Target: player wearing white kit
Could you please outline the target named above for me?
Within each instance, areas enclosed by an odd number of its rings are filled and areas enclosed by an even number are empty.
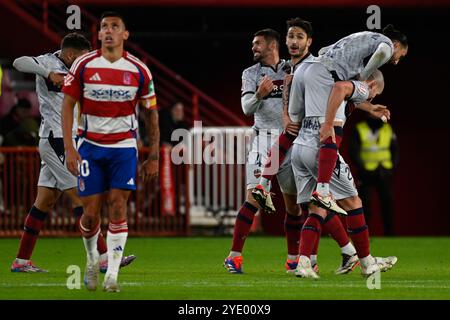
[[[319,104],[325,107],[335,79],[348,80],[354,79],[365,80],[378,68],[384,64],[389,62],[396,65],[408,52],[407,37],[390,25],[383,29],[383,34],[369,31],[354,33],[319,51],[319,56],[316,60],[317,64],[312,65],[308,72],[309,76],[305,77],[305,81],[316,83],[314,92],[305,92]],[[321,118],[321,142],[323,143],[319,156],[318,183],[312,200],[323,206],[338,213],[345,214],[335,203],[329,191],[329,183],[337,158],[336,150],[340,147],[341,137],[334,134],[333,129],[333,122],[337,122],[337,126],[342,126],[344,109],[329,111],[328,122]]]
[[[252,191],[253,196],[261,208],[265,208],[267,212],[275,211],[271,200],[270,191],[271,180],[276,175],[278,168],[271,162],[275,156],[279,162],[284,162],[287,155],[289,165],[290,163],[290,150],[293,142],[298,134],[300,127],[300,123],[296,123],[291,121],[288,114],[288,107],[290,87],[295,70],[303,63],[313,61],[313,57],[309,52],[309,48],[312,42],[313,30],[311,23],[299,18],[294,18],[287,21],[287,30],[286,43],[291,58],[287,67],[283,88],[283,109],[284,131],[272,146],[263,169],[259,184]],[[332,238],[336,241],[341,249],[342,257],[342,262],[340,267],[336,271],[337,274],[344,274],[353,270],[359,263],[355,250],[339,218],[334,215],[329,215],[323,225],[323,230],[324,234],[330,234]],[[287,273],[293,273],[297,266],[298,260],[300,233],[304,222],[308,214],[308,207],[307,203],[301,203],[302,214],[298,216],[286,214],[284,224],[288,250],[288,255],[285,266]],[[310,257],[314,270],[318,272],[317,254],[319,241],[318,240]],[[296,195],[284,195],[285,202],[296,203]]]
[[[61,44],[61,50],[54,53],[49,53],[35,57],[24,56],[16,59],[12,65],[19,71],[36,74],[36,89],[41,117],[41,123],[39,131],[39,151],[41,159],[41,166],[38,183],[38,190],[35,202],[26,218],[24,230],[17,255],[11,267],[11,272],[45,272],[46,270],[36,267],[30,260],[40,231],[48,214],[52,209],[62,192],[66,193],[71,199],[74,214],[77,220],[81,217],[83,210],[76,190],[77,180],[65,167],[65,158],[61,126],[61,110],[63,95],[60,90],[64,80],[64,76],[76,58],[90,50],[90,42],[83,36],[76,33],[70,33],[63,38]],[[102,256],[101,264],[103,273],[107,268],[106,243],[103,237],[100,237],[97,244],[99,252]],[[123,265],[130,263],[136,257],[130,256],[124,258]],[[73,138],[77,132],[73,130]],[[73,121],[76,122],[76,114]]]
[[[303,64],[295,73],[290,97],[289,114],[293,121],[302,121],[302,126],[299,135],[295,141],[292,153],[292,162],[298,193],[298,204],[309,200],[316,184],[318,164],[317,160],[320,147],[320,140],[319,133],[321,121],[326,112],[327,104],[323,104],[316,92],[320,92],[316,86],[316,81],[306,81],[307,77],[321,76],[316,73],[310,75],[309,70],[316,70],[312,67],[318,63]],[[379,258],[374,258],[370,255],[368,230],[364,218],[362,204],[358,196],[350,169],[341,156],[331,179],[330,188],[341,206],[348,212],[347,223],[349,233],[357,252],[361,264],[362,274],[366,276],[378,271],[385,271],[391,268],[397,261],[397,257]],[[327,211],[311,202],[309,206],[310,214],[303,227],[300,244],[300,257],[296,275],[300,277],[319,278],[311,266],[309,257],[314,244],[321,231],[322,224],[327,215]],[[345,123],[345,115],[343,111],[345,107],[344,98],[348,98],[354,101],[357,106],[364,100],[371,99],[382,91],[383,79],[378,70],[369,82],[350,81],[350,92],[346,93],[339,102],[343,123]],[[341,134],[342,127],[336,126],[337,134]],[[382,111],[379,116],[386,114]]]
[[[229,255],[225,260],[224,265],[230,273],[242,273],[242,251],[245,240],[248,235],[259,206],[251,194],[252,189],[258,184],[262,168],[271,147],[283,130],[283,110],[282,95],[286,61],[279,59],[279,46],[280,38],[279,33],[271,29],[265,29],[255,33],[252,45],[254,59],[257,63],[243,72],[242,77],[242,94],[241,103],[245,115],[254,115],[254,135],[246,166],[247,190],[246,199],[237,216],[234,230],[232,247]],[[278,180],[285,199],[287,214],[297,218],[301,212],[295,201],[296,190],[291,167],[287,159],[281,165],[278,175]]]

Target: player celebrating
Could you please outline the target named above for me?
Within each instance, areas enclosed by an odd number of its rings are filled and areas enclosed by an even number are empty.
[[[293,87],[290,97],[289,113],[292,121],[299,121],[300,117],[304,114],[302,125],[299,135],[294,142],[292,157],[292,162],[298,190],[298,202],[301,203],[309,200],[316,184],[317,174],[317,158],[319,151],[319,137],[320,119],[327,109],[323,102],[326,98],[322,95],[308,95],[307,92],[316,92],[315,88],[310,86],[315,82],[306,82],[305,78],[313,76],[308,71],[315,63],[302,65],[293,78]],[[365,224],[362,205],[357,193],[349,167],[340,156],[336,173],[332,177],[330,187],[341,205],[348,213],[347,222],[349,234],[356,248],[358,257],[361,263],[362,275],[367,276],[376,272],[389,270],[397,261],[397,257],[375,258],[370,255],[368,230]],[[321,231],[323,221],[327,215],[326,210],[310,202],[309,207],[310,214],[304,224],[302,231],[300,243],[300,257],[296,272],[296,276],[303,277],[319,278],[312,268],[309,256]],[[384,86],[382,77],[376,72],[370,82],[352,82],[338,85],[346,88],[344,96],[335,96],[339,90],[335,90],[330,100],[339,100],[340,105],[345,98],[351,98],[357,104],[366,99],[370,99],[380,93],[380,89]],[[341,131],[343,127],[335,127],[336,131]]]
[[[286,43],[291,58],[289,66],[289,74],[285,75],[283,90],[284,131],[279,137],[272,147],[264,167],[260,180],[260,184],[255,187],[252,191],[253,198],[258,202],[259,206],[267,211],[275,211],[271,200],[270,191],[271,180],[278,169],[272,162],[273,157],[279,157],[279,162],[283,162],[288,154],[287,162],[290,166],[290,150],[293,142],[300,128],[300,124],[291,121],[288,114],[288,108],[290,87],[294,72],[302,61],[306,63],[312,61],[312,56],[309,52],[309,48],[311,44],[313,31],[310,22],[297,18],[287,20],[287,26],[288,30],[286,39]],[[336,271],[337,274],[344,274],[353,270],[359,263],[355,250],[340,220],[337,216],[330,214],[327,218],[323,225],[323,230],[325,234],[330,234],[337,243],[341,249],[342,259],[341,265]],[[308,213],[308,203],[301,203],[302,213],[300,219],[295,219],[296,217],[287,214],[285,218],[285,230],[288,247],[288,258],[285,265],[288,272],[292,272],[296,269],[298,260],[298,244],[303,223]],[[311,255],[311,262],[315,271],[318,272],[317,256],[318,246],[318,240]],[[296,202],[296,196],[288,196],[288,201]]]
[[[118,272],[128,233],[126,214],[128,198],[132,190],[136,190],[137,147],[136,140],[137,119],[135,114],[137,102],[145,114],[146,124],[149,133],[150,151],[149,158],[143,163],[141,175],[145,181],[156,178],[158,173],[159,145],[159,135],[158,116],[153,82],[151,73],[141,61],[124,50],[124,42],[129,36],[124,20],[118,13],[108,12],[102,15],[99,34],[101,49],[85,54],[76,60],[65,80],[63,89],[64,95],[62,118],[64,143],[66,149],[67,167],[74,175],[78,176],[78,188],[84,210],[80,223],[83,239],[87,254],[85,281],[88,290],[96,290],[98,282],[99,260],[96,244],[100,227],[100,213],[102,206],[103,193],[107,191],[109,225],[107,238],[108,250],[108,267],[103,284],[104,290],[108,292],[119,292],[118,280]],[[81,120],[78,130],[80,137],[77,152],[71,138],[73,110],[77,100],[81,106]]]
[[[285,156],[295,136],[291,136],[280,143],[280,139],[272,146],[272,150],[284,150],[280,157],[282,164],[281,176],[279,180],[286,206],[285,229],[288,251],[285,267],[288,273],[293,273],[297,267],[298,255],[298,244],[302,225],[305,218],[300,215],[300,211],[296,203],[296,192],[290,160],[290,156]],[[309,47],[312,41],[312,27],[310,23],[299,18],[287,21],[288,32],[286,38],[286,42],[291,58],[290,63],[285,63],[283,68],[291,72],[303,61],[309,61],[312,57],[309,52]],[[249,232],[254,215],[258,209],[254,199],[247,197],[247,201],[241,209],[238,215],[235,226],[232,251],[225,261],[225,265],[231,273],[242,273],[242,250],[245,239]],[[255,113],[255,126],[265,125],[266,128],[273,128],[274,121],[278,119],[278,123],[275,127],[278,133],[281,129],[279,123],[284,122],[284,126],[294,134],[298,133],[299,125],[290,121],[287,111],[287,103],[286,94],[292,75],[279,74],[273,78],[283,76],[284,83],[283,88],[283,99],[284,109],[282,113],[279,106],[282,102],[279,96],[268,101],[262,101],[261,109],[269,107],[268,102],[272,103],[272,107],[277,107],[277,117],[273,120],[266,116],[264,124],[260,121],[261,115],[258,108]],[[330,219],[328,224],[330,231],[348,256],[349,257],[357,253],[351,244],[339,219],[335,216],[335,219]],[[254,141],[252,151],[259,154],[252,159],[259,159],[258,164],[252,163],[251,153],[247,167],[247,184],[249,193],[257,181],[251,172],[260,172],[262,160],[266,158],[269,144],[263,145],[261,149],[257,150],[258,143]],[[256,90],[256,80],[252,74],[252,83],[248,88],[248,92],[244,91],[247,77],[254,71],[255,67],[260,68],[259,63],[243,72],[243,107],[245,113],[245,99],[251,99],[253,94]],[[352,270],[357,262],[347,259],[340,271],[344,273]],[[249,204],[253,205],[253,211],[247,211]],[[272,133],[272,143],[278,138]],[[278,154],[271,154],[271,158],[276,157]],[[313,259],[317,260],[317,255],[312,255]],[[264,202],[261,208],[267,208]],[[283,145],[289,145],[284,149]]]
[[[305,77],[305,81],[315,81],[315,88],[321,91],[313,92],[306,91],[305,95],[320,95],[329,96],[335,79],[348,80],[356,77],[360,80],[365,80],[378,68],[388,62],[395,65],[407,54],[408,45],[406,36],[390,25],[383,29],[383,34],[368,31],[352,34],[327,47],[323,48],[319,51],[318,63],[312,65],[308,72],[312,77]],[[321,140],[322,144],[319,156],[318,183],[312,199],[325,208],[344,214],[343,210],[336,205],[329,190],[329,182],[338,157],[337,153],[342,139],[339,135],[335,136],[333,129],[333,122],[337,122],[339,127],[343,126],[344,112],[344,106],[339,109],[335,106],[333,110],[328,109],[326,120],[321,119]],[[365,58],[371,56],[366,65],[363,64]],[[317,97],[318,101],[324,100]]]
[[[245,115],[254,115],[254,127],[255,135],[252,142],[252,148],[248,155],[246,167],[247,193],[246,200],[238,213],[235,224],[232,247],[229,255],[225,260],[224,265],[230,273],[241,273],[243,264],[242,251],[245,240],[248,235],[255,216],[258,210],[258,205],[251,195],[251,190],[257,185],[261,170],[261,165],[266,157],[271,146],[283,129],[282,91],[286,62],[279,59],[279,47],[280,37],[279,33],[271,29],[264,29],[255,33],[252,43],[252,50],[256,64],[245,70],[242,75],[242,92],[241,103]],[[278,174],[281,189],[284,195],[292,195],[287,197],[286,209],[293,217],[294,221],[299,221],[299,209],[295,202],[288,202],[296,192],[291,168],[287,163],[283,163]],[[296,246],[297,238],[294,244]]]
[[[36,57],[29,57],[25,56],[17,58],[12,65],[21,72],[32,73],[36,75],[36,91],[38,96],[40,111],[42,119],[39,132],[39,151],[42,163],[39,176],[37,196],[35,202],[26,218],[17,256],[11,267],[11,272],[46,272],[46,270],[36,267],[30,260],[39,234],[49,213],[52,209],[62,192],[66,193],[71,199],[74,214],[77,219],[77,223],[83,212],[81,202],[77,195],[76,187],[77,183],[76,179],[65,167],[65,158],[61,127],[61,108],[63,96],[60,90],[65,76],[76,58],[89,51],[91,47],[89,41],[82,35],[75,33],[70,33],[63,38],[61,44],[61,50],[54,53],[49,53]],[[107,266],[106,242],[100,233],[97,243],[102,271],[106,272]],[[136,257],[128,256],[122,262],[122,266],[129,264]],[[77,121],[75,116],[73,121]]]

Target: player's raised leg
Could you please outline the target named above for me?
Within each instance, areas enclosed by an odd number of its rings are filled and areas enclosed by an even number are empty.
[[[321,144],[319,151],[318,171],[317,178],[317,186],[316,190],[312,195],[312,201],[315,201],[317,205],[339,214],[346,215],[345,211],[337,205],[330,192],[329,185],[333,171],[335,168],[338,157],[338,150],[342,140],[343,132],[343,128],[339,126],[334,126],[336,142],[329,138],[325,142]]]
[[[272,201],[270,192],[271,188],[271,183],[274,176],[278,173],[279,167],[275,164],[282,164],[288,154],[293,142],[296,137],[286,132],[283,132],[278,138],[276,142],[272,146],[267,159],[265,163],[259,183],[252,191],[253,196],[260,206],[262,208],[266,211],[274,212],[275,208]],[[277,157],[277,162],[272,161],[274,157]]]

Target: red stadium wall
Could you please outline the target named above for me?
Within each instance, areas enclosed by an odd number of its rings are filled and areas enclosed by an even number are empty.
[[[395,182],[395,210],[394,228],[397,235],[450,235],[450,218],[445,200],[448,195],[448,182],[450,178],[448,139],[450,132],[446,116],[449,105],[445,98],[449,83],[446,78],[450,71],[450,62],[440,53],[448,51],[448,25],[443,13],[448,11],[439,8],[435,10],[402,10],[383,13],[383,24],[390,22],[399,23],[410,39],[410,54],[396,69],[390,66],[383,67],[387,85],[384,93],[377,102],[388,105],[392,112],[392,125],[398,137],[400,148],[400,163]],[[217,47],[224,52],[212,51],[212,45],[207,46],[209,39],[200,39],[189,47],[183,43],[183,54],[189,57],[180,59],[176,52],[159,38],[156,46],[145,38],[137,39],[148,45],[151,52],[217,99],[251,124],[252,119],[244,116],[240,108],[240,74],[244,68],[252,64],[249,46],[252,32],[267,25],[267,16],[271,19],[269,25],[284,31],[284,19],[296,15],[304,15],[313,21],[319,39],[314,39],[312,50],[315,54],[320,46],[328,44],[345,34],[361,30],[362,22],[354,18],[354,12],[341,11],[335,22],[336,29],[325,22],[321,12],[313,11],[292,12],[287,10],[258,16],[255,8],[255,16],[245,15],[253,20],[234,27],[246,31],[246,38],[233,42],[226,37],[223,45]],[[40,32],[33,29],[26,23],[0,10],[1,26],[8,25],[2,30],[1,57],[12,57],[25,54],[39,54],[55,47],[54,43],[44,38]],[[284,213],[280,202],[279,213],[273,216],[263,216],[262,223],[265,231],[270,234],[282,234]],[[195,68],[185,62],[192,57],[206,57],[202,64],[215,66],[218,59],[225,66],[220,68]],[[371,234],[381,234],[380,219],[371,220]],[[161,24],[166,20],[155,13],[153,20]],[[347,124],[346,135],[356,120],[357,115]],[[424,2],[430,4],[449,5],[448,1]],[[282,198],[280,192],[275,190],[277,202]],[[347,147],[344,141],[342,152],[345,156]],[[225,32],[231,26],[222,26],[221,31]],[[364,14],[359,9],[357,18]],[[140,28],[136,19],[134,28]],[[407,2],[414,5],[419,2]],[[334,17],[334,13],[326,17]],[[102,6],[98,11],[104,11]]]

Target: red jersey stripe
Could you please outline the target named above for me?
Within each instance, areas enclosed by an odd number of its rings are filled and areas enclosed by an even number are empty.
[[[134,131],[128,131],[126,132],[115,133],[109,134],[104,134],[91,132],[87,132],[84,138],[102,144],[113,144],[118,142],[119,141],[132,138],[136,138],[136,135]],[[82,136],[84,135],[85,131],[79,129],[78,132],[79,135]]]
[[[128,103],[120,102],[103,102],[99,103],[88,99],[84,99],[82,107],[82,113],[85,114],[92,115],[100,117],[121,117],[131,115],[135,113],[135,108]]]

